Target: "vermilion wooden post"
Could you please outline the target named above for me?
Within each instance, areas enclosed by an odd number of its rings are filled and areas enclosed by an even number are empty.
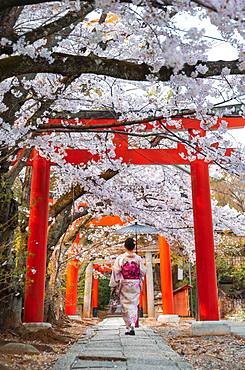
[[[94,276],[93,274],[92,289],[92,307],[93,317],[97,317],[98,305],[98,296],[99,284],[99,280],[98,276]]]
[[[78,314],[77,313],[77,297],[78,277],[78,260],[76,259],[72,259],[68,261],[67,266],[66,288],[65,311],[66,315],[70,315],[70,316]]]
[[[145,278],[143,282],[142,295],[142,302],[143,314],[147,314],[148,310],[147,312],[147,291],[146,284],[146,280]]]
[[[45,281],[46,269],[47,240],[48,226],[48,206],[49,190],[50,168],[50,162],[35,152],[32,165],[32,178],[31,183],[30,206],[29,231],[27,261],[25,290],[24,311],[24,322],[43,322],[44,316]]]
[[[77,314],[77,296],[78,282],[79,260],[75,257],[78,251],[77,248],[80,241],[80,235],[78,232],[72,246],[69,248],[68,253],[68,258],[72,258],[70,259],[69,259],[67,264],[66,287],[65,310],[66,315],[68,315],[72,316]]]
[[[160,253],[160,270],[161,284],[162,298],[162,302],[163,314],[174,314],[173,293],[172,278],[171,263],[170,252],[170,248],[169,244],[165,238],[164,236],[160,235],[158,237]]]
[[[142,286],[139,298],[139,317],[143,317],[143,286]]]
[[[195,239],[196,261],[199,312],[200,320],[208,320],[212,321],[219,320],[218,301],[216,274],[214,248],[214,243],[212,219],[211,200],[209,178],[208,164],[200,160],[196,160],[191,163],[192,196],[193,206],[194,223]]]

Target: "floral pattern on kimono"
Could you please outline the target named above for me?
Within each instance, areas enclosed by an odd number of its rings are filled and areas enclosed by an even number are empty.
[[[138,309],[139,297],[141,288],[141,284],[144,278],[145,272],[145,267],[142,258],[134,253],[132,254],[126,252],[126,253],[119,255],[116,259],[112,269],[112,273],[110,282],[110,286],[113,290],[117,290],[119,294],[120,303],[122,308],[122,316],[127,328],[134,326],[137,320],[138,314]]]

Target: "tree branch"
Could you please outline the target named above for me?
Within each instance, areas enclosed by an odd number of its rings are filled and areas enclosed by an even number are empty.
[[[88,223],[94,217],[90,214],[86,214],[88,215],[84,215],[83,218],[81,218],[80,222],[79,222],[73,225],[71,223],[70,226],[72,225],[72,228],[66,233],[62,242],[63,245],[72,244],[75,240],[77,235]]]
[[[9,8],[17,6],[21,6],[37,4],[53,2],[58,2],[58,0],[2,0],[0,6],[0,10]],[[148,5],[159,9],[167,9],[165,8],[169,6],[174,4],[172,0],[148,0]],[[193,0],[191,1],[202,7],[215,11],[218,11],[215,7],[200,0]],[[133,1],[127,0],[121,0],[118,2],[129,4],[133,3]]]
[[[59,118],[63,119],[61,120],[74,118],[87,119],[119,119],[121,112],[120,114],[112,110],[79,110],[81,111],[75,113],[66,111],[59,112],[52,110],[52,113],[50,117]]]
[[[49,23],[36,28],[19,36],[19,35],[13,33],[11,40],[16,41],[22,37],[24,37],[26,43],[32,43],[43,38],[47,38],[48,43],[47,44],[48,47],[54,46],[55,42],[50,42],[50,36],[54,36],[60,31],[67,29],[68,36],[72,30],[69,26],[73,23],[75,25],[83,21],[87,14],[94,10],[94,6],[86,2],[80,12],[71,11],[59,19]],[[11,55],[13,52],[13,45],[6,45],[1,47],[1,53]],[[5,32],[6,27],[0,26],[0,34],[2,28]],[[15,7],[10,13],[14,11]]]
[[[37,4],[53,2],[58,2],[58,0],[2,0],[0,6],[0,10],[3,9],[11,8],[17,6],[21,6]],[[150,6],[152,6],[159,9],[165,9],[166,7],[167,6],[172,5],[172,0],[150,0],[152,1],[148,1]],[[122,3],[126,3],[129,4],[133,3],[133,1],[127,0],[121,0],[118,2]]]
[[[14,26],[22,10],[21,8],[13,8],[13,9],[2,11],[0,13],[0,36],[3,37],[7,38],[11,40],[15,40],[17,38],[17,34],[15,33]]]
[[[42,38],[58,32],[59,31],[69,26],[73,23],[78,23],[78,22],[83,20],[86,15],[93,10],[94,10],[94,6],[86,2],[80,12],[71,11],[62,17],[55,21],[39,27],[34,29],[31,31],[24,34],[25,40],[27,42],[33,43],[33,42]]]
[[[210,4],[206,3],[204,2],[206,1],[198,0],[192,0],[190,1],[196,4],[201,7],[203,7],[209,10],[216,12],[218,12],[217,8],[214,6]]]
[[[7,174],[8,182],[9,180],[9,185],[12,185],[15,179],[19,174],[22,169],[26,166],[28,159],[31,153],[33,148],[24,148],[24,149],[17,161],[11,168]]]
[[[71,209],[72,207],[70,203],[56,218],[54,222],[49,226],[48,239],[48,243],[47,243],[49,254],[50,252],[52,247],[56,245],[62,236],[62,235],[66,233],[69,227],[74,221],[87,215],[88,213],[87,209],[83,209],[83,210],[74,214],[75,215],[71,214]]]
[[[98,75],[103,75],[126,80],[143,81],[147,81],[149,75],[153,75],[161,81],[169,81],[174,72],[172,67],[162,66],[159,72],[153,73],[152,67],[144,63],[138,64],[122,60],[111,59],[102,57],[92,54],[88,56],[79,56],[57,53],[53,53],[54,62],[51,63],[46,59],[39,57],[34,60],[28,56],[21,55],[8,57],[0,60],[0,82],[9,77],[32,73],[51,73],[60,74],[66,76],[70,76],[90,73]],[[243,75],[245,71],[239,70],[239,60],[227,61],[221,61],[213,61],[205,62],[209,70],[204,74],[198,72],[196,77],[203,78],[220,75],[222,71],[225,67],[230,69],[230,74]],[[191,65],[185,64],[183,68],[177,73],[184,74],[189,77],[196,71],[196,67],[204,62],[199,61],[196,65]]]
[[[54,2],[58,2],[58,0],[1,0],[0,7],[0,11],[6,9],[18,6],[32,5],[35,4],[45,3]]]
[[[57,217],[58,214],[70,204],[74,201],[76,200],[87,192],[79,183],[78,185],[74,186],[70,191],[65,194],[55,203],[50,207],[49,212],[49,217],[54,218],[52,217]],[[118,172],[113,170],[108,169],[108,170],[104,172],[99,176],[102,178],[107,181],[108,180],[115,176]]]

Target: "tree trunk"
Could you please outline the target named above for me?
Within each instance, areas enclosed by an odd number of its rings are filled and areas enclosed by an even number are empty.
[[[6,164],[1,167],[0,178],[0,261],[1,265],[0,274],[0,328],[5,327],[13,327],[18,326],[21,322],[21,287],[18,274],[16,272],[16,250],[14,244],[14,232],[18,223],[18,202],[14,199],[12,190],[6,176],[9,167]]]

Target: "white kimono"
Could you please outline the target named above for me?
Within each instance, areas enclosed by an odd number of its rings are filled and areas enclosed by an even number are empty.
[[[142,258],[134,253],[132,254],[125,252],[117,257],[114,264],[112,269],[112,273],[110,283],[110,287],[113,289],[118,289],[120,301],[122,308],[122,315],[127,328],[130,328],[131,326],[135,326],[138,316],[138,310],[139,298],[142,282],[144,278],[145,272],[145,267]]]

